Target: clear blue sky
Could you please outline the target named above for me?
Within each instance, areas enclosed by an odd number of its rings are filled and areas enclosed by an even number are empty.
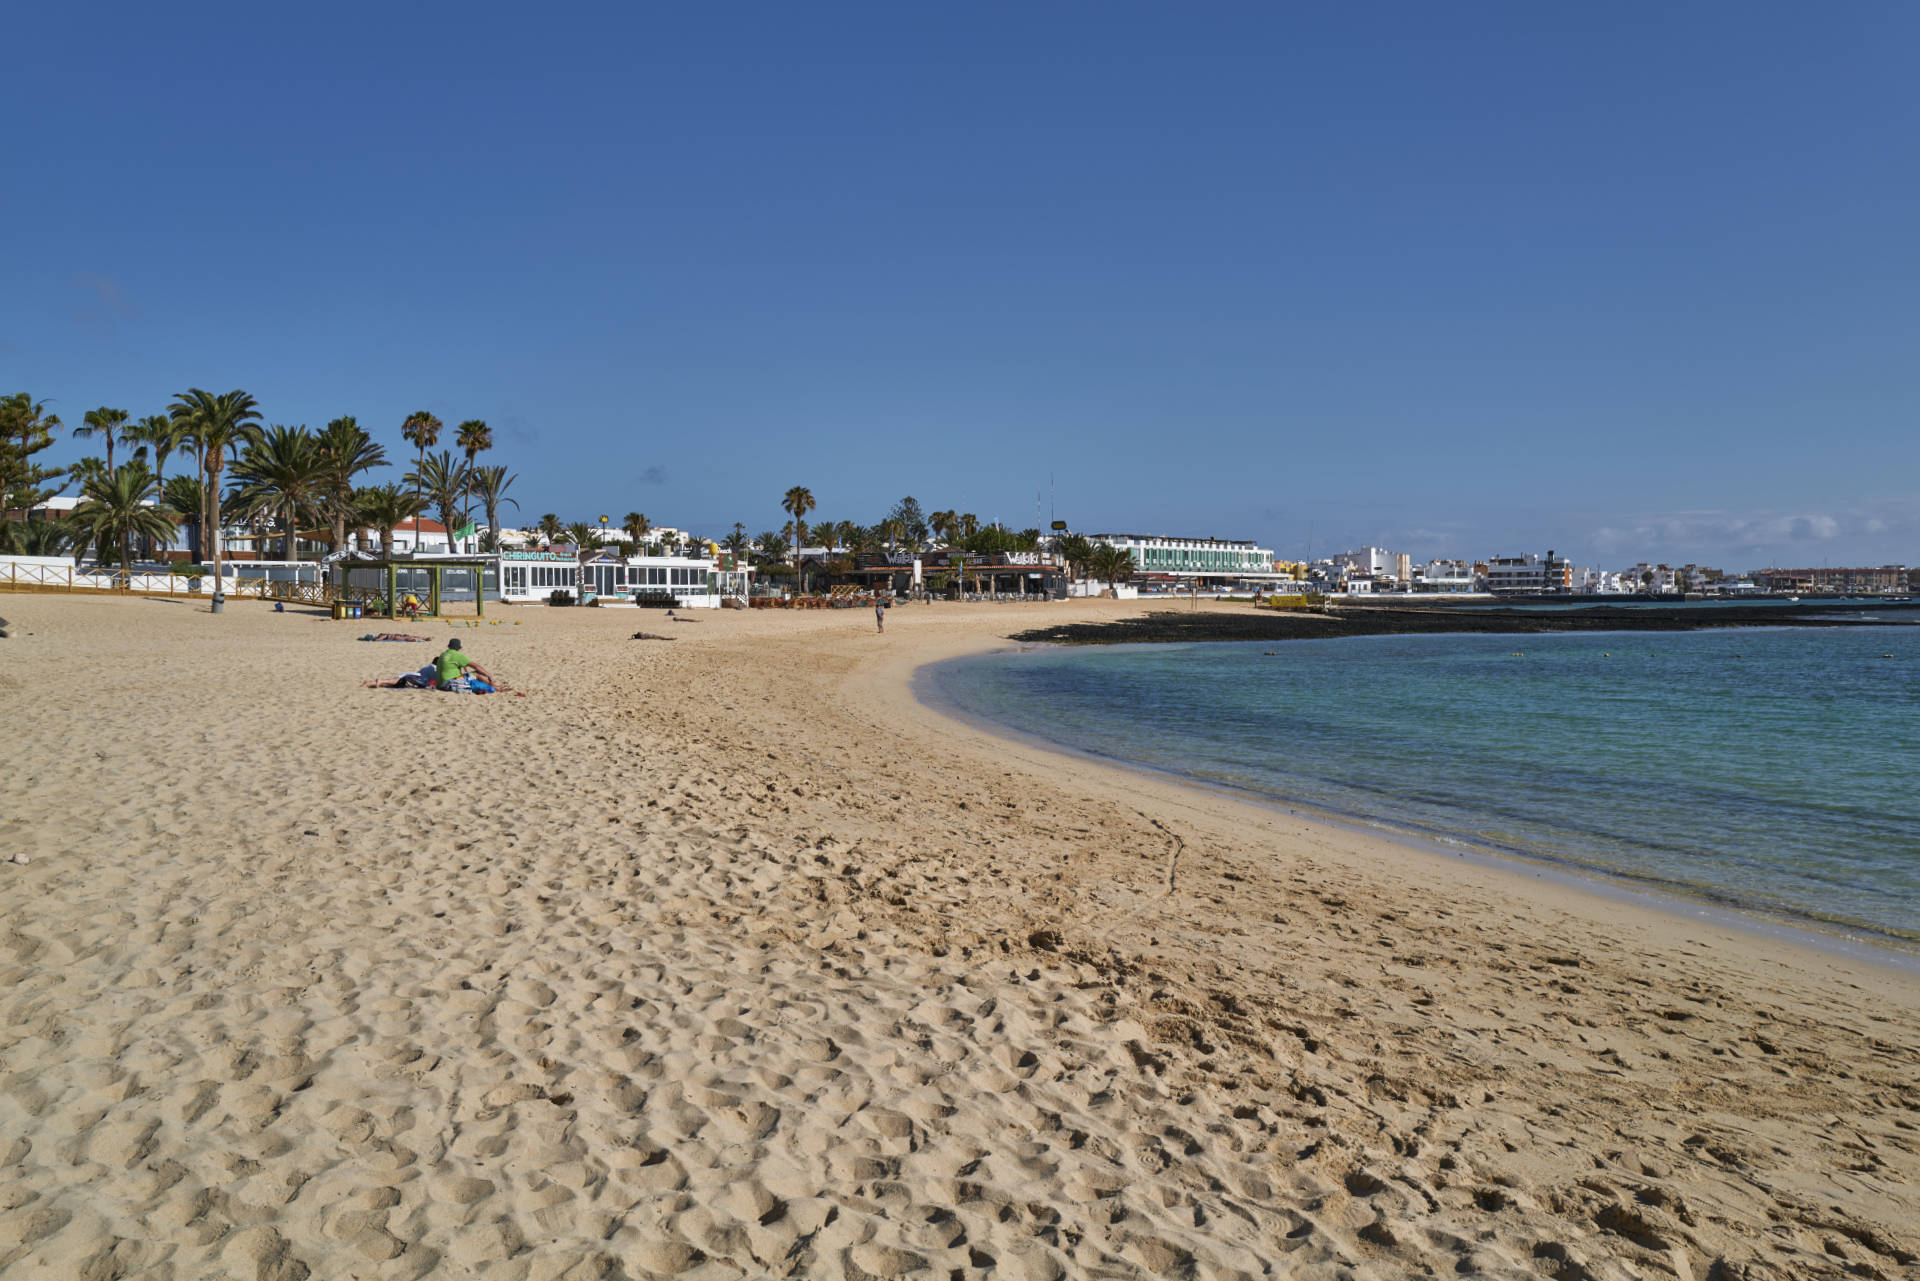
[[[47,398],[69,423],[100,404],[151,414],[186,386],[252,391],[271,421],[314,425],[351,412],[397,454],[408,410],[490,421],[526,518],[627,513],[711,533],[779,527],[785,488],[809,485],[825,518],[874,521],[901,495],[1027,526],[1049,487],[1073,527],[1258,538],[1288,555],[1374,542],[1426,558],[1557,550],[1583,564],[1920,562],[1920,103],[1913,72],[1920,8],[1910,4],[1450,5],[890,4],[864,5],[24,6],[9,14],[0,147],[11,189],[0,210],[0,388]]]

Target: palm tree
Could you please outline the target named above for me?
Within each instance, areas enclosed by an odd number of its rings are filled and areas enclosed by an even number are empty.
[[[555,513],[548,513],[541,516],[538,527],[547,545],[558,542],[564,527]]]
[[[0,518],[0,554],[6,555],[51,557],[60,555],[68,548],[71,535],[75,532],[66,520],[18,521]]]
[[[784,558],[785,537],[776,531],[768,530],[762,532],[754,541],[759,567],[763,570],[771,569]]]
[[[1079,534],[1066,534],[1055,541],[1055,551],[1066,564],[1071,578],[1079,579],[1086,577],[1086,568],[1091,562],[1095,549],[1091,541]]]
[[[204,483],[196,476],[178,475],[165,482],[161,489],[161,509],[174,515],[187,531],[189,560],[196,565],[202,560],[203,532],[202,521],[205,511]]]
[[[928,519],[933,534],[944,544],[949,541],[954,530],[957,519],[957,513],[949,508],[932,513]]]
[[[114,465],[114,444],[116,433],[125,438],[125,429],[130,417],[127,410],[102,407],[88,412],[84,416],[84,425],[72,429],[71,434],[76,439],[99,435],[104,438],[107,471],[112,472]]]
[[[465,464],[454,460],[451,451],[442,451],[436,455],[424,455],[420,468],[403,479],[414,484],[417,495],[423,493],[433,501],[448,532],[449,550],[453,550],[452,535],[455,527],[453,522],[459,502],[468,485],[468,470]],[[416,536],[414,550],[417,555],[423,540]]]
[[[131,573],[131,546],[134,538],[169,538],[172,525],[149,501],[158,491],[154,473],[140,459],[89,479],[82,500],[67,519],[100,548],[117,541],[122,572]]]
[[[125,430],[123,438],[147,445],[153,453],[156,482],[163,490],[165,485],[164,468],[167,460],[184,442],[184,435],[179,425],[165,415],[156,414],[142,418]]]
[[[418,509],[423,511],[425,507],[418,478],[424,473],[426,450],[436,444],[443,424],[429,411],[422,410],[413,412],[403,423],[402,433],[407,442],[417,444],[419,452],[415,474],[410,478],[415,484],[415,493]],[[416,523],[413,550],[417,555],[420,545],[420,532]]]
[[[505,465],[491,465],[473,468],[472,492],[480,496],[486,516],[488,532],[484,546],[485,550],[498,550],[498,507],[503,502],[510,503],[518,510],[517,500],[506,496],[506,492],[518,475],[508,475]]]
[[[744,523],[736,522],[731,533],[723,540],[723,544],[732,558],[736,568],[744,563],[749,543],[745,535]]]
[[[1090,563],[1090,569],[1093,575],[1108,582],[1110,589],[1117,589],[1118,584],[1131,579],[1135,571],[1135,563],[1130,552],[1125,549],[1108,545],[1102,545],[1095,548]]]
[[[387,464],[384,447],[375,442],[365,429],[360,428],[354,416],[344,416],[330,421],[314,438],[322,465],[321,506],[329,521],[329,552],[338,552],[346,542],[349,525],[355,513],[355,477],[361,472]]]
[[[260,419],[257,401],[240,389],[217,395],[195,387],[180,395],[170,409],[171,416],[189,433],[201,457],[208,512],[206,531],[210,536],[215,583],[212,602],[216,611],[224,606],[220,525],[220,480],[229,450],[236,448],[247,425]]]
[[[468,478],[467,503],[462,507],[463,527],[471,524],[470,502],[473,486],[475,459],[478,453],[489,450],[493,443],[490,430],[484,420],[465,420],[457,426],[455,444],[464,453]]]
[[[644,545],[651,527],[647,517],[643,513],[631,512],[626,515],[621,529],[637,547]]]
[[[793,517],[793,555],[797,581],[801,581],[804,590],[804,581],[800,579],[799,552],[800,543],[806,536],[805,515],[816,508],[816,501],[809,489],[803,486],[795,486],[788,489],[780,506]]]
[[[379,486],[360,489],[355,492],[355,504],[359,519],[366,521],[381,532],[382,556],[392,558],[395,531],[398,526],[421,511],[417,496],[400,484],[389,483]]]
[[[306,427],[271,426],[262,431],[249,432],[246,447],[232,469],[237,503],[251,512],[279,514],[284,524],[284,560],[298,561],[297,536],[302,517],[313,517],[328,483],[327,462],[313,435]]]

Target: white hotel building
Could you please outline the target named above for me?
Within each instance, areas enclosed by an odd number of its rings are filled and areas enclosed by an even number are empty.
[[[1191,581],[1201,586],[1221,586],[1244,580],[1274,581],[1284,577],[1275,570],[1273,551],[1246,540],[1195,539],[1131,534],[1088,534],[1088,541],[1129,551],[1141,576],[1163,576]]]

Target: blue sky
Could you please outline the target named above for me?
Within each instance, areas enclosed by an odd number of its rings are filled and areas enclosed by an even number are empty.
[[[1024,527],[1047,502],[1076,528],[1259,538],[1287,555],[1375,542],[1425,558],[1557,550],[1583,564],[1919,562],[1920,98],[1911,88],[1920,9],[1907,4],[1665,6],[893,4],[691,6],[33,6],[10,15],[0,146],[12,192],[0,208],[0,388],[47,398],[69,423],[103,403],[146,415],[188,386],[252,391],[271,421],[315,425],[351,412],[398,455],[400,421],[414,408],[490,422],[526,516],[625,514],[714,533],[779,527],[785,488],[806,483],[826,518],[874,521],[902,494]]]

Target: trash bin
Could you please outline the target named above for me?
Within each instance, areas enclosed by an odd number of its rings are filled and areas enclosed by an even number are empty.
[[[348,610],[348,617],[354,620],[358,620],[362,618],[362,603],[358,600],[347,602]]]
[[[347,607],[347,602],[340,600],[336,600],[331,603],[331,618],[335,620],[342,620],[348,618]]]

